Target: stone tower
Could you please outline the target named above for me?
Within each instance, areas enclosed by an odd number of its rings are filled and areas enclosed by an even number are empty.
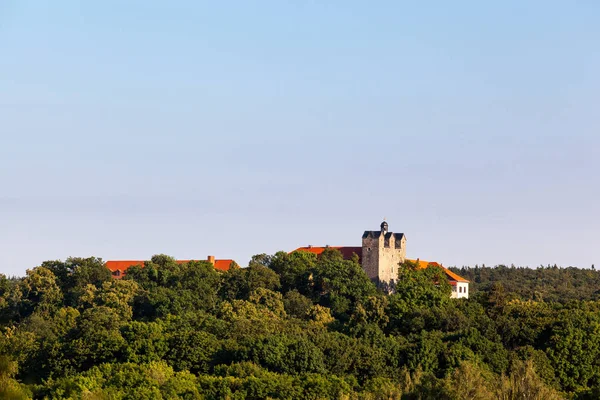
[[[402,233],[394,233],[388,232],[388,224],[384,221],[380,226],[380,231],[365,231],[362,237],[362,266],[369,278],[377,283],[391,283],[397,279],[398,265],[405,260],[406,254],[406,236]]]

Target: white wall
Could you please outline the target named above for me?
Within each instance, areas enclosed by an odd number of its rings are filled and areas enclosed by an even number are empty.
[[[451,298],[468,298],[469,296],[469,283],[463,282],[457,282],[455,286],[452,286]]]
[[[468,298],[469,296],[468,289],[469,291],[469,284],[465,282],[457,282],[456,289],[456,298]]]

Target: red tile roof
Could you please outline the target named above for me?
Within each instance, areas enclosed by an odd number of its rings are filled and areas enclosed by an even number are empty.
[[[219,260],[215,260],[214,267],[214,268],[218,270],[225,271],[229,270],[232,263],[234,263],[234,260],[228,259],[217,259]]]
[[[125,274],[127,269],[132,266],[144,266],[145,261],[133,260],[113,260],[105,262],[106,267],[113,273],[113,277],[117,279],[122,278]],[[216,270],[225,271],[229,270],[230,266],[234,261],[230,259],[218,259],[220,260],[215,260],[213,265]],[[191,261],[208,261],[206,260],[176,260],[177,264],[182,264],[187,263]]]
[[[436,262],[432,262],[416,259],[418,260],[410,260],[408,259],[406,260],[414,263],[418,263],[418,268],[422,268],[420,269],[426,268],[430,265],[436,266],[442,268],[446,274],[449,278],[450,281],[463,282],[468,283],[469,281],[463,278],[457,274],[444,267],[440,264]]]
[[[105,264],[107,268],[113,272],[114,272],[118,270],[122,272],[126,270],[131,266],[137,265],[142,266],[144,265],[144,261],[130,261],[120,260],[118,261],[106,261]]]

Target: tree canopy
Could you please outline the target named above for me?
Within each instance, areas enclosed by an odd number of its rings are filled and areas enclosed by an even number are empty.
[[[399,265],[395,293],[387,294],[370,281],[356,260],[346,260],[333,248],[318,256],[306,252],[263,254],[253,257],[248,267],[217,271],[207,261],[178,264],[171,256],[155,255],[142,266],[130,268],[123,279],[113,280],[101,259],[93,257],[44,262],[19,279],[0,276],[0,399],[297,399],[597,399],[600,393],[600,273],[593,270],[547,267],[535,269],[474,267],[455,270],[472,282],[470,299],[450,299],[450,287],[441,268],[432,266],[421,270],[409,262]]]

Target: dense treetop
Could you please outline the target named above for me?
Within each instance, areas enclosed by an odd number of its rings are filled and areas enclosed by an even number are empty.
[[[65,261],[47,261],[21,278],[0,277],[0,399],[264,399],[562,399],[595,399],[600,397],[600,274],[592,270],[549,268],[530,269],[477,267],[455,270],[472,282],[471,299],[450,299],[450,288],[438,267],[419,269],[408,261],[399,268],[399,279],[395,294],[383,293],[369,280],[356,260],[345,260],[333,248],[318,256],[304,252],[254,256],[248,267],[218,272],[206,261],[178,264],[170,256],[156,255],[142,267],[131,267],[124,279],[114,280],[99,258],[71,258]]]
[[[563,268],[556,266],[541,266],[535,269],[531,268],[499,265],[495,267],[477,266],[471,268],[465,267],[451,269],[471,281],[471,292],[483,291],[488,293],[494,285],[501,285],[506,292],[523,300],[534,300],[550,302],[566,302],[574,300],[600,300],[600,272],[595,270],[594,266],[590,269],[583,269],[571,267]]]

